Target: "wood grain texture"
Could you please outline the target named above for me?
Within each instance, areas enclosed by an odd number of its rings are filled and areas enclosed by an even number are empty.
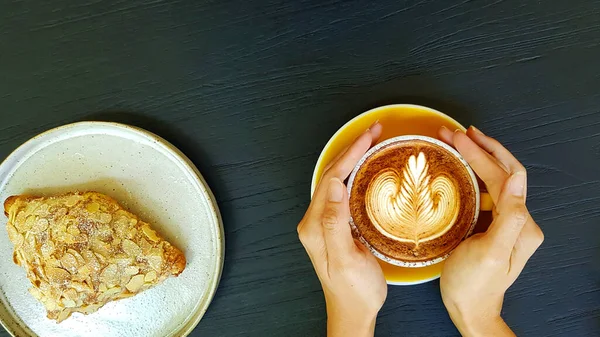
[[[473,123],[508,146],[526,166],[530,172],[528,206],[546,235],[546,241],[506,296],[503,316],[520,336],[596,336],[600,335],[600,95],[600,4],[595,0],[547,1],[357,1],[323,0],[274,1],[94,0],[73,1],[7,0],[0,7],[0,159],[33,135],[54,126],[81,120],[112,120],[141,126],[170,140],[194,161],[215,191],[225,223],[227,251],[223,278],[215,300],[192,336],[325,336],[325,311],[321,288],[296,234],[296,226],[308,206],[311,172],[325,141],[348,119],[369,108],[388,103],[419,103],[443,110],[465,124]],[[376,336],[458,336],[441,303],[438,281],[411,287],[392,287],[377,324]]]

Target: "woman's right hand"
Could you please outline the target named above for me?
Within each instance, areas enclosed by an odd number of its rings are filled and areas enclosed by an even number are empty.
[[[457,149],[485,184],[495,205],[493,222],[485,233],[475,234],[459,245],[445,263],[440,280],[442,298],[452,320],[463,336],[515,336],[500,315],[505,292],[518,277],[528,260],[542,243],[544,239],[543,233],[530,215],[525,205],[527,188],[526,171],[522,164],[505,148],[496,140],[485,135],[472,126],[465,132],[453,132],[443,127],[439,133],[440,138]]]

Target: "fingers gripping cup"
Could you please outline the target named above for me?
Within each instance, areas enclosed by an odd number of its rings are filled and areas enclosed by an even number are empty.
[[[328,141],[320,155],[313,173],[311,187],[311,195],[315,190],[328,165],[348,146],[372,124],[377,120],[383,127],[383,131],[379,141],[383,142],[394,137],[408,135],[418,135],[432,137],[438,137],[440,128],[444,126],[450,130],[458,130],[465,132],[466,128],[453,118],[437,110],[423,106],[408,104],[394,104],[375,108],[360,114],[342,126]],[[414,285],[430,281],[440,277],[444,262],[427,265],[417,268],[406,267],[389,263],[379,257],[378,261],[389,285]],[[490,211],[494,207],[491,197],[485,191],[484,185],[480,181],[479,186],[482,191],[480,195],[480,216],[473,232],[484,231],[491,221],[491,213],[486,211]],[[355,230],[356,236],[359,231]]]
[[[437,263],[445,259],[456,246],[472,232],[478,217],[480,206],[480,192],[475,175],[461,155],[451,147],[436,139],[423,136],[410,135],[392,138],[378,144],[366,153],[354,169],[348,181],[348,189],[350,196],[351,226],[359,240],[372,251],[375,256],[391,264],[404,267],[422,267]]]

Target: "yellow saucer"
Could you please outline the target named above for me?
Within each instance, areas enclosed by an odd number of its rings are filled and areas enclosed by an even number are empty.
[[[343,149],[349,145],[375,121],[379,121],[383,127],[383,132],[379,141],[402,135],[422,135],[437,138],[437,132],[441,126],[445,126],[452,130],[459,129],[465,131],[464,127],[455,120],[439,111],[422,106],[406,104],[398,104],[379,107],[362,113],[348,122],[335,133],[326,145],[321,153],[314,170],[311,187],[311,196],[314,191],[327,164]],[[443,262],[431,266],[416,268],[400,267],[378,260],[382,268],[388,284],[397,285],[412,285],[427,282],[439,278],[443,267]]]

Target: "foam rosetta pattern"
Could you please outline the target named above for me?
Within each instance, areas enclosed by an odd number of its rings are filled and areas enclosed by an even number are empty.
[[[428,173],[429,165],[423,152],[419,152],[417,156],[412,155],[401,172],[394,168],[386,168],[379,172],[371,181],[368,186],[365,198],[367,214],[372,223],[381,233],[390,238],[402,242],[412,242],[417,246],[423,242],[433,240],[445,234],[455,223],[459,214],[460,204],[459,189],[449,177],[443,174],[433,177]]]

